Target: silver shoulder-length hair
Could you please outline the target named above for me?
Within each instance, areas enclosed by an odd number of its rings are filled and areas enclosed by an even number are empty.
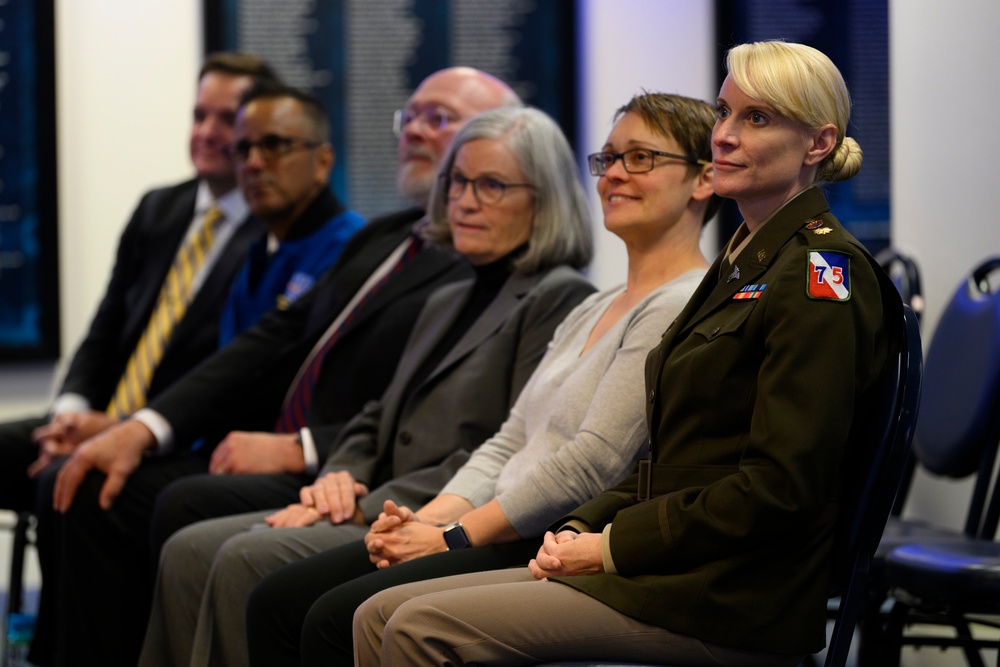
[[[447,182],[457,153],[464,144],[476,139],[502,139],[514,155],[528,183],[534,186],[534,225],[527,251],[516,260],[516,269],[529,274],[561,264],[579,268],[589,265],[593,254],[593,230],[592,218],[580,179],[573,153],[565,136],[553,119],[538,109],[505,107],[484,112],[467,122],[457,134],[442,162],[430,196],[429,219],[423,234],[432,241],[448,245],[452,243],[448,214]]]

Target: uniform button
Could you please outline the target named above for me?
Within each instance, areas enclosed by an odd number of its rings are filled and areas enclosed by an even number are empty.
[[[412,443],[412,435],[408,432],[404,432],[406,431],[400,433],[398,437],[400,444],[404,445],[408,445]]]
[[[655,399],[655,390],[650,390],[649,395],[649,403],[653,403]]]
[[[721,328],[717,326],[718,327],[713,328],[712,332],[710,333],[714,336],[718,334],[720,332]]]

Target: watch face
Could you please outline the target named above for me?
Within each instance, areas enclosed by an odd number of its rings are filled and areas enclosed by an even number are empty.
[[[445,528],[443,533],[446,544],[449,550],[468,548],[470,543],[463,527],[458,522],[449,525]]]

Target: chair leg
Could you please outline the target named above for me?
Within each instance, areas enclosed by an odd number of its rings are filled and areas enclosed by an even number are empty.
[[[880,610],[887,597],[887,591],[880,587],[869,587],[864,604],[859,617],[857,632],[858,636],[857,653],[857,667],[882,667],[884,663],[883,654],[885,650],[885,617]]]
[[[878,662],[871,662],[870,665],[885,665],[885,667],[899,667],[903,642],[903,634],[911,607],[907,605],[897,600],[892,603],[889,613],[885,615],[877,650],[875,651],[874,658]]]
[[[23,593],[23,580],[24,558],[27,545],[27,538],[32,516],[30,512],[19,512],[14,530],[14,538],[11,558],[9,594],[7,609],[8,615],[21,612]]]
[[[960,615],[953,619],[953,625],[959,638],[966,641],[963,645],[963,650],[969,667],[986,667],[978,648],[974,645],[974,641],[967,622]]]

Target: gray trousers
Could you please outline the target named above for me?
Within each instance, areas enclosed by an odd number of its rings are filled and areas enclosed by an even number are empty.
[[[741,651],[710,644],[637,621],[568,586],[553,582],[534,580],[526,567],[442,578],[398,586],[374,595],[357,610],[354,617],[355,664],[362,667],[413,665],[428,666],[477,664],[490,665],[519,665],[572,660],[645,662],[699,666],[735,665],[789,667],[800,664],[802,657]]]
[[[154,601],[139,663],[140,667],[225,665],[243,667],[248,663],[245,614],[248,598],[255,585],[267,575],[283,566],[331,548],[362,539],[369,527],[344,524],[335,526],[325,521],[303,528],[270,528],[263,521],[273,510],[198,522],[178,531],[163,545],[154,593]]]

